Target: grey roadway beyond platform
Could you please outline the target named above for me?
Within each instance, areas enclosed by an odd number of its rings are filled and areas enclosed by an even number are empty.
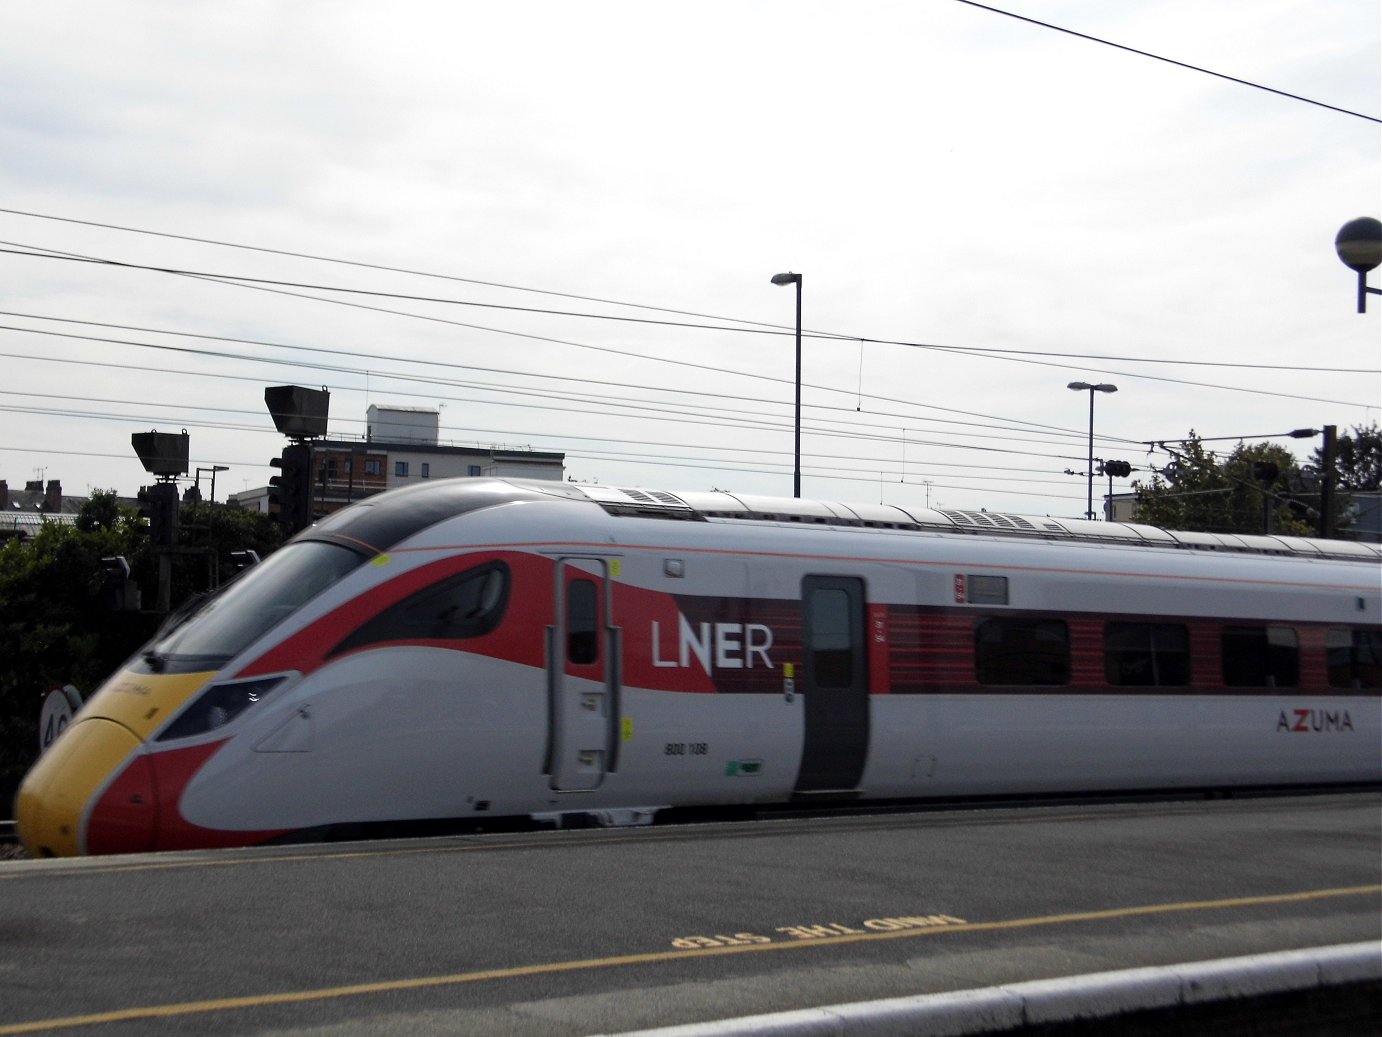
[[[1376,791],[1314,796],[942,810],[902,814],[603,830],[485,834],[405,841],[0,863],[0,1037],[26,1033],[292,1035],[323,1037],[384,1033],[578,1037],[999,987],[1117,971],[1378,942],[1382,932],[1382,799]]]

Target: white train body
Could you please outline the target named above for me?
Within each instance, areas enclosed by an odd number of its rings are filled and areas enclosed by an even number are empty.
[[[103,687],[26,779],[16,803],[21,837],[34,855],[241,845],[327,828],[380,822],[588,814],[616,823],[649,820],[660,808],[741,804],[1378,782],[1381,778],[1379,549],[1356,543],[1169,533],[1148,527],[730,497],[726,494],[675,495],[512,481],[448,480],[373,497],[320,522],[155,642]]]

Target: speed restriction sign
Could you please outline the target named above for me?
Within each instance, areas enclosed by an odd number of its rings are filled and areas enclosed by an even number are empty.
[[[70,684],[60,688],[53,688],[45,695],[40,715],[39,732],[40,751],[46,751],[69,725],[75,713],[81,706],[81,696],[75,687]]]

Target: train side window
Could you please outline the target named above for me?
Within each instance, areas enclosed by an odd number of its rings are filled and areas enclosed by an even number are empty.
[[[598,608],[597,585],[593,580],[578,579],[570,582],[567,587],[566,608],[567,658],[570,663],[584,665],[595,663],[598,658]]]
[[[1008,577],[991,575],[967,575],[967,600],[970,604],[983,605],[1009,605]]]
[[[1326,631],[1326,658],[1329,686],[1337,688],[1382,688],[1382,632],[1374,630],[1332,628]]]
[[[1184,686],[1189,684],[1190,674],[1189,634],[1187,628],[1180,624],[1135,622],[1109,622],[1105,628],[1105,667],[1107,683],[1118,686]]]
[[[1299,648],[1296,630],[1280,626],[1227,626],[1222,630],[1221,643],[1222,677],[1226,687],[1296,687],[1299,683]]]
[[[982,685],[1026,685],[1057,686],[1069,683],[1070,657],[1068,628],[1064,621],[995,617],[980,620],[975,629],[975,663],[978,682]]]
[[[401,600],[361,626],[332,650],[332,655],[373,644],[401,641],[466,639],[489,633],[499,625],[506,609],[510,579],[508,566],[501,562],[492,562],[446,578]]]

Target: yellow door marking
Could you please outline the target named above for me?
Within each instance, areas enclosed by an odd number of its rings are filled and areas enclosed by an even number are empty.
[[[845,935],[800,941],[757,943],[702,949],[654,952],[511,967],[445,975],[388,980],[307,990],[120,1009],[111,1011],[0,1025],[0,1037],[36,1033],[143,1019],[166,1018],[383,993],[389,993],[558,973],[585,971],[726,955],[778,951],[796,948],[830,946],[867,941],[912,938],[954,933],[995,931],[1184,912],[1274,905],[1382,893],[1382,884],[1214,900],[1181,902],[914,929]]]

